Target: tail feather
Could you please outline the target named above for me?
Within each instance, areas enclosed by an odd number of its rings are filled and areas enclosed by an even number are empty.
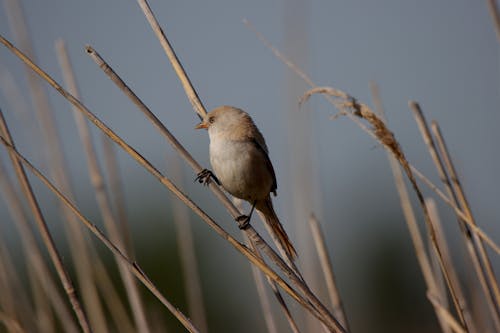
[[[269,229],[271,230],[273,238],[276,238],[287,253],[293,261],[297,256],[296,251],[287,234],[279,220],[274,210],[270,196],[269,196],[264,200],[258,201],[255,208],[262,213],[265,217],[265,221]]]

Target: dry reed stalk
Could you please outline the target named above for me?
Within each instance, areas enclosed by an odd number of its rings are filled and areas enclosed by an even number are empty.
[[[288,165],[287,170],[287,176],[291,179],[281,191],[282,211],[281,217],[295,235],[295,247],[300,254],[297,261],[300,265],[309,286],[318,293],[326,292],[321,287],[321,274],[313,243],[313,239],[307,221],[312,211],[321,212],[321,196],[319,189],[318,165],[315,147],[312,143],[313,135],[311,124],[312,120],[307,112],[299,112],[295,99],[304,89],[304,84],[292,78],[293,73],[286,72],[282,82],[286,95],[283,99],[286,103],[279,118],[283,126],[286,143],[280,150],[284,151]],[[304,64],[308,63],[308,44],[310,39],[307,33],[311,14],[311,4],[307,1],[284,1],[282,26],[284,30],[283,40],[285,48],[296,62]],[[302,322],[303,331],[316,332],[326,332],[313,317],[303,315],[298,320]],[[286,258],[283,254],[284,250],[279,252]],[[326,298],[325,304],[329,302]],[[334,314],[337,319],[341,319]]]
[[[181,82],[185,92],[195,111],[201,119],[207,113],[187,75],[165,34],[161,28],[146,0],[138,0],[139,5],[163,48],[168,58]],[[331,315],[327,309],[310,290],[303,280],[293,263],[293,260],[288,254],[284,257],[292,270],[296,270],[299,286],[305,293],[308,297],[310,302],[325,316],[332,320],[331,323],[339,329],[344,330],[335,318]],[[220,190],[215,184],[211,184],[212,189],[216,195],[230,211],[235,211],[234,205],[231,207],[230,201],[224,196]],[[260,237],[259,242],[266,245],[265,252],[267,256],[271,255],[270,259],[276,262],[274,258],[274,251],[270,250],[265,242]],[[247,232],[247,236],[253,242],[257,235],[251,226]],[[282,248],[279,242],[275,242],[278,248]],[[238,215],[231,214],[236,218]]]
[[[28,103],[23,94],[11,71],[0,63],[0,90],[3,94],[6,101],[4,108],[12,110],[22,122],[26,132],[28,133],[32,133],[32,137],[41,137],[40,129],[37,123],[32,117]],[[43,149],[33,149],[36,150],[30,153],[36,156],[36,160],[44,160],[43,153]]]
[[[53,279],[50,270],[47,266],[37,242],[34,234],[27,217],[23,209],[21,201],[14,188],[14,186],[7,175],[6,170],[0,160],[0,183],[2,187],[2,193],[7,204],[8,210],[13,220],[20,236],[22,248],[27,259],[27,269],[33,295],[35,306],[40,317],[39,324],[43,323],[46,316],[43,311],[49,311],[51,302],[65,332],[74,333],[78,331],[71,314],[60,294],[55,281]],[[29,320],[23,320],[23,323],[29,323]],[[29,331],[34,331],[34,329],[29,329]]]
[[[42,82],[32,71],[27,69],[28,86],[32,99],[38,122],[41,126],[43,144],[42,147],[47,148],[46,161],[52,177],[60,188],[71,197],[74,197],[70,179],[67,173],[68,168],[64,157],[63,148],[50,103]],[[92,274],[92,266],[89,251],[89,246],[74,216],[61,206],[61,217],[72,222],[63,224],[69,247],[72,260],[76,270],[79,290],[87,313],[94,329],[98,332],[107,332],[105,322]],[[7,16],[12,30],[22,48],[29,54],[31,58],[36,59],[35,54],[21,4],[19,0],[5,2]]]
[[[3,323],[9,333],[22,333],[26,332],[21,326],[19,322],[12,318],[8,315],[3,312],[0,311],[0,323]]]
[[[428,293],[435,295],[440,295],[443,290],[436,280],[435,276],[432,269],[431,262],[425,248],[424,242],[418,224],[404,179],[402,171],[398,162],[391,153],[386,152],[393,175],[401,206],[416,255],[425,283],[427,287]],[[385,121],[385,114],[378,87],[375,83],[370,83],[370,89],[377,114]],[[435,313],[443,332],[447,332],[448,326],[440,311],[434,306]]]
[[[278,333],[277,326],[273,314],[271,305],[270,300],[265,288],[263,275],[261,273],[255,266],[251,265],[251,269],[253,278],[255,283],[263,317],[268,333]],[[247,238],[246,240],[246,245],[251,249],[253,245]],[[275,291],[280,291],[276,289],[273,289],[273,293],[276,295]],[[268,280],[271,286],[273,285],[273,282]],[[246,233],[242,232],[244,238]],[[256,250],[254,247],[252,250]]]
[[[500,43],[500,15],[498,7],[497,2],[496,0],[487,0],[488,5],[488,9],[492,18],[493,23],[497,39]]]
[[[106,186],[102,172],[100,168],[96,152],[91,137],[90,130],[83,115],[73,106],[75,120],[84,149],[86,157],[88,170],[92,185],[96,194],[96,199],[106,228],[109,234],[111,241],[129,255],[119,229],[118,224],[112,210],[110,200],[106,191]],[[130,303],[132,311],[138,331],[146,333],[150,332],[145,315],[145,310],[136,283],[127,267],[115,256],[121,277],[125,286],[126,293]],[[70,61],[64,43],[60,39],[56,45],[57,53],[59,61],[68,90],[78,99],[80,99],[79,91]],[[106,332],[106,326],[103,326],[103,332]],[[100,323],[105,325],[104,318],[99,318],[104,320]]]
[[[34,324],[33,320],[35,312],[28,300],[26,293],[26,288],[21,287],[21,281],[17,271],[11,260],[12,255],[7,247],[5,240],[0,238],[0,289],[2,297],[0,297],[0,309],[11,321],[17,325],[6,326],[9,332],[14,332],[22,330],[34,330]]]
[[[303,103],[311,96],[315,94],[326,94],[338,98],[334,102],[335,107],[339,109],[339,115],[350,115],[358,117],[368,122],[376,139],[387,151],[391,153],[402,167],[414,190],[417,196],[418,201],[424,214],[424,219],[433,244],[434,249],[438,255],[439,262],[449,289],[454,304],[462,324],[467,327],[465,303],[463,301],[458,290],[459,286],[455,285],[450,276],[450,268],[445,265],[442,251],[436,238],[436,234],[433,226],[430,220],[429,214],[421,191],[411,170],[410,165],[394,135],[387,127],[383,121],[365,104],[358,101],[353,97],[342,91],[331,87],[316,87],[307,91],[301,98],[299,103]]]
[[[171,45],[155,17],[147,1],[145,0],[137,0],[139,5],[160,43],[167,55],[177,75],[180,80],[188,98],[198,116],[202,119],[207,113],[201,101],[189,79],[184,69]]]
[[[114,285],[114,281],[112,281],[102,261],[96,261],[94,269],[95,279],[98,283],[98,288],[108,311],[109,311],[110,317],[114,323],[117,332],[124,333],[134,333],[138,331],[133,324],[132,319],[127,310],[124,302],[119,301],[120,297]]]
[[[475,225],[467,217],[445,194],[414,166],[410,164],[409,166],[412,172],[419,178],[433,191],[448,205],[454,210],[457,215],[464,219],[471,229],[493,249],[496,253],[500,255],[500,248],[485,232]],[[265,46],[269,48],[274,55],[294,72],[312,88],[321,89],[321,87],[317,87],[308,75],[292,62],[288,59],[277,49],[259,32],[255,28],[248,20],[244,19],[243,23],[256,34],[257,37]],[[350,113],[344,114],[364,131],[373,138],[377,139],[375,134],[363,123],[357,117]],[[329,95],[325,95],[325,97],[332,105],[336,106],[337,104],[335,100]]]
[[[0,137],[0,140],[17,162],[27,167],[44,185],[48,187],[67,208],[101,241],[113,254],[118,256],[127,266],[133,273],[151,292],[184,326],[190,332],[199,332],[191,323],[187,317],[170,303],[161,293],[142,270],[138,264],[130,260],[114,243],[110,241],[100,229],[83,215],[70,200],[61,192],[35,167],[10,144],[4,137]]]
[[[390,163],[393,175],[400,200],[401,205],[412,241],[415,251],[415,252],[428,292],[434,295],[440,295],[442,289],[437,282],[433,273],[431,262],[426,252],[425,247],[412,206],[406,186],[404,182],[404,176],[397,161],[388,152],[387,155]],[[446,332],[447,325],[443,320],[441,312],[434,305],[434,310],[443,331]]]
[[[454,203],[458,206],[454,192],[451,189],[449,181],[440,158],[436,150],[434,142],[431,135],[423,113],[418,103],[410,100],[409,105],[414,114],[417,123],[422,136],[442,181],[445,185],[448,191],[448,197],[453,199]],[[468,324],[469,328],[472,327],[472,320],[465,299],[463,291],[461,289],[459,281],[454,272],[453,265],[450,257],[446,258],[446,254],[443,253],[445,261],[448,265],[452,282],[457,287],[455,288],[457,295],[458,301],[461,302]],[[464,229],[465,224],[459,219],[459,225],[465,237],[464,239],[466,244],[478,276],[481,281],[485,281],[484,275],[478,262],[477,255],[471,242],[470,237],[467,236],[468,228]],[[490,297],[489,292],[484,295]],[[483,283],[482,283],[485,288],[487,286]],[[447,249],[443,246],[443,250]],[[447,243],[443,243],[444,246]]]
[[[476,225],[471,209],[462,186],[441,132],[437,122],[433,121],[431,125],[432,130],[436,139],[440,154],[442,156],[447,173],[451,182],[452,189],[458,201],[458,204],[465,212],[473,224]],[[492,306],[497,309],[492,313],[496,329],[500,332],[500,292],[495,274],[490,260],[482,241],[474,232],[472,235],[472,239],[480,256],[481,263],[485,270],[491,292],[487,294],[491,296]],[[470,238],[470,232],[466,234],[468,241]]]
[[[440,155],[438,152],[427,123],[420,107],[417,102],[409,102],[412,109],[425,142],[427,146],[442,182],[445,186],[448,193],[448,197],[452,199],[455,205],[464,211],[470,221],[475,224],[475,221],[463,192],[441,136],[436,124],[433,128],[436,128],[435,133],[440,151]],[[490,261],[482,243],[475,233],[471,233],[467,224],[458,216],[458,222],[468,252],[476,274],[486,297],[486,301],[490,310],[496,329],[500,331],[500,319],[498,311],[498,287],[494,273]]]
[[[253,276],[255,281],[264,316],[269,333],[277,332],[275,320],[271,310],[271,306],[264,286],[263,276],[253,264],[251,267]],[[296,322],[281,293],[277,287],[275,282],[270,279],[267,276],[266,279],[271,288],[272,292],[284,314],[292,332],[297,333],[301,333]],[[247,246],[253,249],[256,254],[262,258],[255,247],[255,246],[251,241],[247,239]],[[244,232],[241,233],[246,236]]]
[[[134,251],[133,244],[127,217],[125,195],[120,169],[113,143],[104,133],[100,133],[101,137],[101,143],[103,151],[104,169],[108,179],[109,190],[116,217],[119,222],[120,232],[123,239],[124,245],[130,255],[134,256]]]
[[[334,315],[349,332],[349,325],[342,300],[338,289],[332,266],[331,261],[326,244],[323,231],[319,222],[314,214],[311,214],[309,220],[309,224],[320,263],[321,268],[323,272],[325,282],[327,286],[328,293],[333,310]]]
[[[498,286],[487,255],[484,251],[482,244],[479,239],[470,232],[470,229],[460,217],[458,217],[458,223],[468,252],[476,274],[479,280],[488,304],[495,327],[500,331],[500,317],[498,311],[498,298],[494,299],[498,294]],[[448,193],[448,197],[453,200],[454,204],[467,214],[468,220],[475,224],[474,219],[459,186],[452,187],[452,182],[455,183],[456,175],[453,170],[445,170],[445,165],[450,166],[446,162],[446,152],[441,152],[442,159],[438,152],[433,138],[430,132],[429,127],[422,111],[418,103],[410,101],[409,105],[413,112],[424,141],[427,146],[440,178],[445,186]],[[478,257],[478,250],[482,257]],[[458,193],[461,192],[462,196]]]
[[[266,323],[267,331],[270,333],[277,333],[277,326],[272,311],[270,300],[265,288],[263,276],[255,266],[251,265],[252,274],[255,282],[264,318]],[[298,327],[291,313],[274,281],[267,278],[267,281],[278,303],[283,311],[292,331],[295,333],[299,333]],[[251,241],[247,238],[245,233],[242,230],[242,234],[246,241],[247,246],[252,249],[257,256],[262,257]],[[243,200],[237,198],[233,198],[234,205],[241,211],[243,208]]]
[[[17,158],[13,150],[9,150],[9,155],[11,159],[17,176],[25,196],[33,213],[38,229],[59,277],[70,302],[77,317],[83,332],[88,333],[92,331],[85,313],[76,294],[76,291],[70,277],[65,268],[60,255],[56,247],[46,223],[45,219],[42,213],[23,167]],[[1,110],[0,111],[0,133],[2,136],[2,143],[5,139],[5,143],[13,147],[13,142],[9,131]]]
[[[434,295],[441,305],[444,308],[449,311],[449,305],[444,278],[439,268],[439,264],[435,254],[429,246],[429,252],[434,254],[431,258],[433,267],[433,271],[435,280],[438,287],[437,291]],[[445,255],[450,262],[450,257],[449,248],[446,241],[444,232],[439,215],[436,203],[433,198],[426,198],[426,204],[429,210],[430,215],[431,219],[435,226],[438,238],[443,245],[444,243]],[[449,332],[451,327],[445,326],[443,329],[443,333]],[[477,333],[477,325],[474,321],[474,328]]]
[[[201,332],[208,332],[208,327],[205,306],[197,260],[195,248],[195,244],[189,216],[189,211],[186,206],[182,204],[179,200],[173,200],[173,217],[176,230],[176,235],[177,243],[185,285],[185,289],[189,312],[194,323],[199,327]],[[172,169],[173,177],[177,179],[179,183],[182,183],[183,174],[180,160],[175,155],[168,159]]]
[[[206,110],[184,69],[170,43],[155,17],[147,1],[145,0],[138,0],[138,3],[141,8],[153,31],[157,37],[177,75],[180,80],[186,94],[195,111],[201,120],[206,114]],[[287,254],[284,257],[291,268],[294,269],[293,259],[286,251],[282,250],[282,246],[280,242],[274,241],[280,252]],[[234,209],[234,205],[231,209],[227,206],[231,204],[229,200],[224,200],[222,194],[216,192],[218,188],[214,183],[211,188],[217,196],[229,210]],[[196,171],[198,172],[202,170],[201,169]]]
[[[170,143],[174,148],[188,163],[196,172],[200,172],[202,168],[161,122],[135,94],[104,60],[90,45],[86,47],[87,52],[91,57],[108,76],[133,102],[147,117]],[[319,308],[323,315],[332,317],[326,309],[303,281],[302,277],[298,274],[296,269],[290,268],[292,260],[286,257],[287,265],[262,238],[251,225],[245,231],[249,239],[258,244],[257,248],[260,248],[292,281],[305,295],[315,308]],[[212,182],[208,185],[212,190],[218,199],[222,202],[233,218],[235,218],[241,215],[239,211],[231,202],[217,185]],[[329,319],[335,327],[335,318],[329,318]],[[98,127],[103,128],[94,121]],[[119,143],[122,148],[125,147]]]
[[[447,309],[441,305],[434,295],[427,293],[427,297],[429,300],[440,313],[440,316],[445,319],[449,327],[456,333],[467,333],[468,331],[461,326]]]
[[[442,201],[452,208],[457,216],[461,218],[474,233],[478,235],[493,251],[500,255],[500,248],[483,230],[473,223],[463,211],[445,194],[425,176],[417,169],[411,166],[412,171],[435,193],[440,197]]]
[[[15,47],[6,39],[0,35],[0,42],[29,67],[41,77],[71,103],[77,107],[79,111],[84,113],[87,118],[130,155],[149,172],[159,180],[161,184],[165,186],[197,214],[205,222],[216,232],[227,241],[254,264],[258,266],[265,274],[277,282],[279,286],[295,299],[301,305],[326,324],[331,329],[340,332],[345,331],[342,327],[304,283],[301,280],[272,249],[255,230],[251,225],[246,230],[249,237],[257,246],[262,251],[282,270],[291,281],[305,296],[300,295],[297,291],[292,288],[275,272],[263,261],[255,256],[253,252],[232,237],[193,202],[168,179],[159,172],[150,162],[145,159],[92,113],[79,101],[36,65],[25,55],[21,51]],[[231,213],[235,216],[239,216],[237,209],[229,201],[229,207],[233,207]],[[228,200],[224,194],[220,192],[222,196]]]

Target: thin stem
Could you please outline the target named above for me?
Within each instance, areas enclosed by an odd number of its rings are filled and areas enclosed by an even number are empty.
[[[92,332],[86,315],[77,296],[73,283],[63,264],[61,257],[56,247],[38,203],[22,165],[17,159],[15,153],[11,150],[9,152],[16,174],[21,185],[25,196],[33,213],[36,223],[45,245],[66,293],[76,315],[83,332],[88,333]],[[0,134],[7,145],[14,145],[3,115],[3,113],[0,109]]]
[[[263,275],[253,266],[251,266],[253,276],[257,290],[268,332],[273,333],[277,333],[277,324],[273,315],[269,298],[264,285]],[[273,293],[285,315],[290,327],[294,333],[299,333],[298,327],[276,284],[271,279],[267,278],[267,281]],[[261,256],[254,244],[247,238],[245,232],[241,231],[246,240],[247,246],[251,248],[255,252],[257,256],[261,257]],[[242,206],[243,200],[237,198],[233,198],[233,202],[238,209],[242,211]]]
[[[145,0],[138,0],[138,3],[147,19],[154,32],[158,38],[172,65],[176,73],[180,80],[189,100],[193,106],[201,120],[207,113],[203,105],[187,75],[175,52],[171,46],[163,31],[155,17],[147,1]]]
[[[467,331],[457,322],[453,316],[446,308],[442,306],[436,298],[436,297],[431,294],[427,293],[427,297],[429,300],[440,313],[441,316],[447,321],[448,325],[452,328],[454,332],[459,333],[466,333]]]
[[[333,308],[333,313],[340,321],[347,330],[350,330],[344,307],[337,285],[332,266],[331,261],[326,244],[323,231],[319,222],[314,214],[312,214],[309,219],[309,224],[318,256],[323,273],[325,282],[327,286],[329,298]]]
[[[26,68],[26,74],[30,96],[41,131],[43,143],[40,148],[45,151],[44,157],[52,178],[61,189],[71,197],[74,197],[71,181],[67,172],[68,168],[64,154],[64,150],[51,105],[43,83],[34,72]],[[71,256],[75,268],[80,294],[87,313],[94,329],[98,333],[103,333],[107,331],[98,295],[96,289],[96,284],[93,280],[92,267],[89,251],[89,245],[77,223],[64,223],[63,227],[67,238]],[[23,10],[21,1],[4,1],[7,17],[12,31],[21,48],[32,58],[36,59],[33,45]],[[70,221],[76,218],[60,205],[59,208],[63,218]]]
[[[486,275],[490,290],[488,293],[488,288],[484,288],[492,314],[496,329],[500,332],[500,292],[496,277],[490,260],[482,241],[474,232],[470,240],[470,232],[466,234],[468,242],[473,241],[474,247],[471,243],[470,247],[474,250],[475,257],[473,261],[478,261],[482,264],[475,271],[484,273],[480,278],[481,282],[485,279],[484,275]],[[456,204],[460,206],[465,212],[471,222],[476,225],[471,209],[460,181],[438,124],[434,121],[431,125],[434,134],[439,148],[440,153],[443,158],[447,173],[451,181],[452,190],[455,195]],[[476,251],[479,252],[480,257],[478,259]]]
[[[482,230],[471,222],[463,212],[441,191],[424,175],[416,168],[413,165],[409,164],[412,173],[418,177],[446,203],[454,209],[455,213],[465,220],[472,230],[476,233],[498,254],[500,254],[500,247]],[[252,30],[263,44],[270,49],[273,54],[301,78],[312,88],[318,88],[308,75],[292,62],[288,59],[277,49],[260,33],[256,29],[246,18],[243,22],[248,28]],[[375,134],[363,123],[356,117],[349,112],[345,115],[375,140],[378,140]],[[325,95],[325,97],[330,103],[336,107],[339,105],[331,96]]]
[[[422,136],[432,158],[442,181],[446,186],[449,193],[448,197],[455,199],[455,196],[451,188],[440,158],[437,152],[426,121],[423,113],[418,103],[410,100],[409,105],[413,112]],[[464,295],[453,268],[454,267],[451,262],[451,258],[446,258],[446,247],[443,247],[443,257],[444,261],[447,266],[450,273],[450,278],[451,282],[454,286],[456,300],[460,303],[464,313],[464,319],[467,320],[467,325],[470,329],[472,326],[472,321]],[[475,255],[472,246],[467,246],[474,262]],[[466,244],[472,245],[469,238],[465,232],[466,237],[465,238]],[[479,277],[481,276],[481,271],[480,269],[476,271]],[[462,231],[466,231],[463,229],[463,225],[460,220],[458,224],[462,227]],[[478,267],[476,264],[475,266],[476,270]],[[439,242],[439,238],[437,237],[437,241]],[[434,224],[431,218],[430,221]]]
[[[110,241],[100,229],[83,215],[71,201],[65,196],[35,167],[10,144],[4,137],[0,137],[2,143],[17,162],[24,165],[50,189],[58,198],[96,237],[115,255],[124,263],[125,263],[130,270],[156,297],[190,332],[197,333],[198,331],[190,322],[188,318],[184,315],[166,299],[151,281],[136,262],[131,261],[112,241]]]
[[[178,141],[163,124],[135,94],[104,60],[90,45],[86,47],[87,52],[91,57],[108,76],[133,102],[146,116],[169,142],[173,147],[188,163],[197,173],[203,169],[182,145]],[[322,308],[321,311],[326,315],[331,317],[327,310],[305,284],[302,278],[289,258],[286,265],[283,261],[262,238],[261,236],[257,234],[254,228],[250,226],[245,231],[249,239],[256,241],[260,244],[261,249],[287,276],[292,277],[292,282],[301,289],[312,304],[317,308]],[[209,186],[218,199],[222,202],[233,218],[240,216],[240,212],[215,183],[211,182]]]
[[[446,287],[443,275],[439,267],[435,253],[431,252],[432,250],[431,248],[430,251],[433,255],[431,259],[433,267],[433,273],[437,288],[435,295],[436,299],[439,301],[441,305],[449,311],[449,304],[447,295],[446,291]],[[443,246],[445,250],[445,257],[447,261],[450,261],[451,255],[450,257],[449,248],[447,244],[437,208],[436,203],[433,198],[426,198],[426,204],[429,210],[431,220],[435,226],[435,227],[439,241]],[[445,324],[443,328],[442,324],[443,333],[446,333],[450,331],[450,328],[443,318],[439,317],[440,323]]]
[[[340,332],[346,332],[335,318],[331,315],[327,309],[303,282],[269,246],[255,230],[251,225],[246,229],[247,235],[286,275],[299,290],[305,295],[306,299],[295,291],[264,262],[255,256],[253,252],[233,238],[182,192],[167,178],[160,173],[155,167],[100,120],[91,112],[78,100],[63,88],[51,77],[45,72],[37,66],[25,55],[2,36],[0,34],[0,42],[4,45],[21,60],[40,76],[71,103],[77,107],[80,112],[84,113],[86,117],[114,141],[162,183],[166,187],[188,206],[222,237],[228,241],[241,253],[254,264],[258,266],[263,272],[274,280],[289,294],[298,302],[324,323],[331,329]],[[231,213],[236,217],[238,213],[237,209],[229,201],[229,207],[233,207]],[[221,191],[221,196],[227,198],[225,196]]]
[[[190,314],[194,323],[199,327],[202,332],[208,332],[208,326],[200,276],[199,272],[191,223],[189,216],[189,211],[186,206],[182,204],[179,200],[174,200],[173,205],[173,217],[176,230],[176,235],[178,250],[184,277],[185,285],[184,290],[185,290]],[[183,177],[181,162],[176,155],[168,159],[173,170],[174,177],[180,182]]]
[[[67,306],[59,291],[57,284],[54,280],[49,268],[46,263],[33,231],[29,224],[28,218],[25,213],[20,199],[0,160],[0,182],[3,188],[1,192],[4,196],[6,201],[9,213],[16,222],[15,225],[21,237],[21,241],[24,252],[28,260],[28,272],[31,283],[33,296],[37,311],[41,311],[41,316],[45,317],[44,312],[49,310],[49,306],[44,298],[47,296],[51,303],[62,325],[65,332],[72,333],[76,333],[78,329],[70,310]]]
[[[127,253],[125,244],[119,229],[118,224],[112,211],[110,200],[107,193],[103,175],[99,165],[96,152],[91,138],[90,131],[84,116],[73,105],[75,120],[84,149],[86,157],[88,170],[92,185],[96,194],[96,198],[104,223],[112,241]],[[137,286],[126,266],[117,258],[115,258],[118,265],[119,271],[125,286],[126,292],[131,305],[133,315],[139,331],[147,333],[150,331],[146,319],[144,306],[141,300]],[[68,54],[67,53],[64,43],[60,40],[56,45],[57,52],[61,68],[68,88],[75,97],[79,99],[79,92]]]
[[[416,255],[428,292],[432,294],[439,294],[439,289],[432,270],[430,260],[425,248],[424,243],[412,205],[401,168],[397,160],[390,152],[386,151],[386,155],[390,165],[399,197],[401,206]],[[372,97],[376,111],[385,122],[385,114],[377,84],[372,84],[371,88]],[[443,319],[440,311],[434,305],[434,310],[441,326],[445,332],[447,326]]]

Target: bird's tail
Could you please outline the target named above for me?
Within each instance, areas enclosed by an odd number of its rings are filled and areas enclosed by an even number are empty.
[[[272,233],[272,237],[277,239],[283,248],[287,253],[293,261],[297,256],[296,251],[287,234],[279,220],[274,210],[270,196],[269,196],[264,200],[258,201],[255,208],[262,213],[265,217],[265,221],[268,227]]]

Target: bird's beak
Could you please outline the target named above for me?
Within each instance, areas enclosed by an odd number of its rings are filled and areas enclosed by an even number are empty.
[[[206,129],[208,128],[208,124],[205,122],[203,121],[201,122],[195,126],[195,129]]]

